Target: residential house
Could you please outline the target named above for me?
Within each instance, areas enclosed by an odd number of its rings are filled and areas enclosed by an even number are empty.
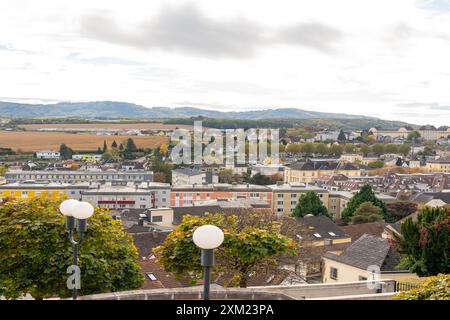
[[[340,254],[332,253],[326,253],[323,257],[323,274],[322,279],[323,283],[365,281],[369,280],[390,279],[396,280],[417,278],[417,276],[406,270],[396,269],[400,261],[400,257],[390,240],[367,234],[365,234],[354,242]]]

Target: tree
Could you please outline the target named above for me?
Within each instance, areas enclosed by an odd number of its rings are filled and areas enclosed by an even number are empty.
[[[304,155],[309,155],[313,153],[315,148],[314,149],[314,144],[310,142],[305,142],[307,143],[302,143],[300,146],[301,153],[306,154]]]
[[[450,300],[450,275],[446,274],[439,274],[439,275],[427,278],[419,287],[406,291],[402,291],[394,295],[392,299],[395,300]]]
[[[167,178],[165,173],[163,172],[155,172],[153,178],[154,182],[165,183],[166,183]]]
[[[399,146],[398,152],[404,156],[408,156],[411,150],[411,145],[409,144],[403,144]]]
[[[102,154],[102,150],[99,146],[96,152],[96,154]]]
[[[103,148],[102,152],[103,151],[104,154],[107,150],[108,149],[107,146],[106,140],[104,140]]]
[[[385,153],[385,148],[384,144],[374,144],[371,149],[373,153],[377,155],[378,156],[379,156]]]
[[[332,144],[329,150],[330,154],[335,155],[333,156],[338,156],[342,155],[343,151],[343,147],[342,146],[337,144],[333,144],[333,146]]]
[[[219,182],[222,183],[233,183],[234,181],[234,177],[233,170],[229,169],[222,169],[224,170],[220,170],[219,175],[218,173]]]
[[[393,144],[387,144],[385,147],[385,153],[389,153],[396,154],[399,152],[399,147],[397,145]]]
[[[362,144],[360,147],[360,152],[364,155],[362,156],[366,156],[368,155],[370,151],[370,147],[366,144]]]
[[[0,166],[0,176],[4,176],[6,174],[7,170],[8,169],[4,166]]]
[[[102,154],[102,160],[106,161],[112,159],[112,157],[110,153],[108,152],[106,152]]]
[[[137,151],[137,148],[132,138],[128,138],[126,144],[125,150],[131,153]]]
[[[371,162],[367,165],[371,168],[383,168],[385,164],[384,163],[382,160],[378,160]]]
[[[421,136],[419,132],[417,131],[413,131],[411,132],[407,135],[407,139],[405,139],[409,142],[416,142]]]
[[[116,141],[114,140],[111,146],[113,148],[117,148],[118,146]]]
[[[71,292],[66,286],[67,275],[66,270],[72,263],[72,247],[67,238],[67,232],[65,228],[65,221],[58,208],[63,199],[52,199],[41,197],[26,200],[22,199],[5,203],[0,209],[0,287],[0,294],[9,299],[14,299],[29,292],[36,300],[55,296],[64,297],[69,297]],[[140,288],[144,281],[138,262],[138,254],[130,235],[125,233],[120,222],[113,220],[107,209],[95,208],[95,213],[89,220],[89,227],[79,251],[79,263],[82,281],[80,292],[83,295]]]
[[[374,193],[371,186],[366,184],[350,199],[346,207],[342,212],[342,218],[345,223],[350,223],[355,212],[362,203],[366,202],[370,202],[374,205],[378,207],[382,210],[382,216],[385,221],[390,223],[394,222],[393,219],[387,210],[385,203],[377,198]]]
[[[337,138],[338,141],[341,142],[346,141],[347,139],[345,134],[343,130],[341,129]]]
[[[60,155],[61,158],[67,160],[67,159],[71,159],[74,152],[73,151],[73,150],[64,144],[61,144],[59,149]]]
[[[287,146],[286,151],[286,152],[294,154],[299,154],[301,151],[300,144],[292,143],[291,143]]]
[[[402,200],[400,201],[393,202],[387,204],[387,208],[389,212],[395,221],[401,220],[402,219],[416,212],[418,207],[417,203],[416,203],[412,201]]]
[[[450,273],[450,212],[443,208],[432,208],[426,207],[417,215],[417,221],[413,221],[412,218],[408,218],[401,224],[401,237],[397,239],[398,243],[398,250],[403,256],[400,266],[407,269],[411,272],[415,273],[419,276],[432,276],[441,273],[447,274]]]
[[[326,144],[322,143],[317,143],[316,145],[315,143],[315,148],[314,153],[322,155],[326,155],[328,152],[328,148]]]
[[[326,207],[324,205],[317,194],[312,191],[308,191],[300,196],[298,203],[293,212],[293,215],[297,217],[303,217],[307,215],[307,214],[311,214],[315,216],[326,216],[331,218]]]
[[[351,220],[352,225],[353,224],[359,224],[379,221],[382,220],[381,211],[380,207],[375,206],[370,202],[364,202],[358,207],[353,216]]]
[[[210,224],[218,226],[223,230],[225,237],[223,244],[216,251],[216,265],[213,270],[215,274],[230,276],[232,286],[246,287],[251,274],[260,272],[270,266],[276,265],[278,255],[285,253],[295,254],[295,242],[280,233],[280,224],[273,221],[262,223],[261,212],[243,212],[239,214],[226,215],[219,213],[213,215],[197,216],[185,215],[181,223],[167,237],[162,245],[153,250],[159,256],[157,261],[169,272],[174,272],[178,278],[188,279],[195,284],[202,276],[203,269],[200,263],[201,250],[193,243],[192,236],[195,229],[201,225]]]
[[[168,152],[169,151],[168,146],[167,144],[162,144],[159,148],[159,152],[164,155],[166,155]]]
[[[355,151],[355,145],[351,144],[346,144],[344,148],[345,152],[348,153],[354,153]]]

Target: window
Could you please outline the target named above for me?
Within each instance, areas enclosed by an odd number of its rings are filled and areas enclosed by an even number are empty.
[[[157,280],[156,276],[152,273],[147,273],[148,278],[152,281],[156,281]]]
[[[321,238],[321,235],[318,233],[314,233],[314,237],[319,238]]]
[[[338,269],[333,267],[330,267],[330,278],[334,280],[337,280],[338,276]]]
[[[336,234],[332,232],[328,232],[328,234],[332,236],[336,236]]]
[[[359,276],[358,281],[367,281],[367,277]]]
[[[152,222],[162,222],[163,218],[162,216],[152,216]]]

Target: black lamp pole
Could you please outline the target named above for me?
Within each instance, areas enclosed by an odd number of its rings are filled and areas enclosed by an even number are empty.
[[[210,298],[210,293],[211,273],[211,267],[213,267],[215,262],[214,255],[214,249],[202,249],[201,252],[201,264],[204,268],[204,300],[209,300]]]
[[[76,219],[72,216],[66,216],[66,227],[68,231],[68,237],[70,241],[73,246],[73,265],[78,267],[78,248],[79,244],[83,241],[84,234],[87,230],[87,226],[86,219]],[[72,290],[72,296],[73,300],[77,300],[77,291],[76,284]],[[77,242],[74,238],[74,232],[75,228],[79,234],[79,239]]]

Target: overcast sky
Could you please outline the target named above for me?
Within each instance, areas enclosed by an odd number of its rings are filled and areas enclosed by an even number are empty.
[[[148,106],[192,106],[223,111],[291,107],[309,110],[370,115],[385,119],[402,120],[418,124],[450,125],[450,0],[318,0],[268,1],[258,0],[134,1],[0,0],[0,101],[40,102],[109,100],[131,102]]]

